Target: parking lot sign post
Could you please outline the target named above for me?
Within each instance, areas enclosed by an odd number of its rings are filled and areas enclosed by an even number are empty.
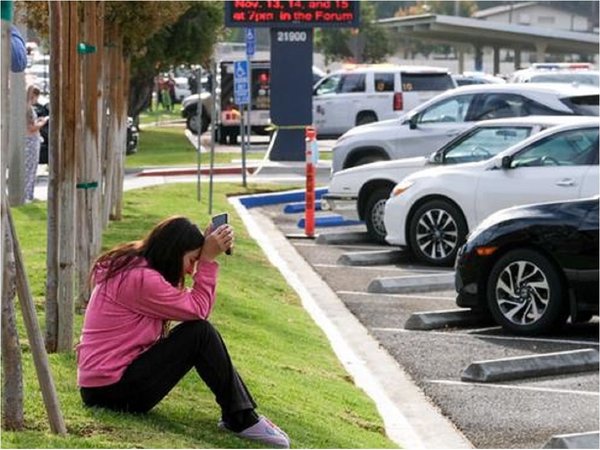
[[[246,145],[244,121],[244,105],[248,105],[250,101],[250,65],[248,60],[234,61],[234,100],[237,105],[240,106],[240,140],[242,155],[242,175],[243,185],[245,188],[247,184],[246,177]]]

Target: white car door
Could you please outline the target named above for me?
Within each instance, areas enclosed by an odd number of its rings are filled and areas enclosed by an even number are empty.
[[[525,204],[573,199],[598,194],[597,174],[595,189],[592,185],[593,175],[588,177],[592,165],[597,158],[598,150],[598,128],[590,128],[563,131],[549,136],[512,155],[509,168],[482,171],[476,190],[476,223],[480,222],[490,214],[504,208]]]
[[[335,117],[334,101],[336,97],[341,78],[341,74],[335,74],[321,80],[314,90],[313,97],[313,121],[319,135],[323,135],[335,133],[332,121],[335,121]]]
[[[440,148],[461,132],[470,126],[471,122],[465,122],[469,108],[474,97],[474,94],[465,94],[441,100],[429,106],[411,119],[417,127],[411,128],[409,120],[401,125],[392,143],[393,159],[417,156],[425,156]]]

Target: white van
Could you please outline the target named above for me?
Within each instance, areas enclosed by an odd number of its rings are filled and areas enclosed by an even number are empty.
[[[348,66],[325,77],[316,84],[313,93],[313,122],[319,135],[340,135],[355,126],[383,120],[396,118],[442,92],[457,86],[447,69],[423,66],[403,66],[387,64],[377,65],[358,65]]]

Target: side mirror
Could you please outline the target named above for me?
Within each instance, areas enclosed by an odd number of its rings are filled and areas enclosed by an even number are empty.
[[[430,163],[439,164],[443,163],[444,156],[442,152],[435,152],[430,155],[429,160]]]
[[[410,117],[408,121],[409,125],[409,128],[412,130],[417,129],[417,117],[418,116],[414,115]]]
[[[511,168],[512,158],[511,156],[504,156],[501,161],[501,167],[504,169],[509,169]]]

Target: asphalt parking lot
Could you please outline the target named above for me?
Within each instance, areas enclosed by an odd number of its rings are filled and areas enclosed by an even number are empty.
[[[530,338],[511,335],[492,323],[475,317],[466,325],[459,326],[449,322],[431,330],[407,329],[406,322],[415,312],[456,310],[454,289],[443,283],[428,287],[430,281],[451,279],[452,270],[432,268],[414,263],[407,256],[401,256],[392,263],[381,265],[347,265],[342,262],[358,252],[391,250],[390,248],[362,241],[344,244],[320,244],[314,240],[290,238],[290,242],[375,338],[412,378],[414,382],[439,409],[477,448],[542,448],[552,436],[597,431],[599,420],[599,386],[598,365],[581,373],[568,373],[561,369],[555,375],[516,378],[509,381],[476,382],[460,380],[462,372],[474,362],[587,349],[597,352],[599,345],[598,318],[586,324],[569,325],[552,335]],[[296,224],[303,214],[283,214],[283,204],[259,208],[260,212],[271,220],[283,233],[288,235],[302,233]],[[402,277],[410,282],[398,293],[371,293],[374,278]],[[363,232],[364,226],[316,229],[321,234]]]

